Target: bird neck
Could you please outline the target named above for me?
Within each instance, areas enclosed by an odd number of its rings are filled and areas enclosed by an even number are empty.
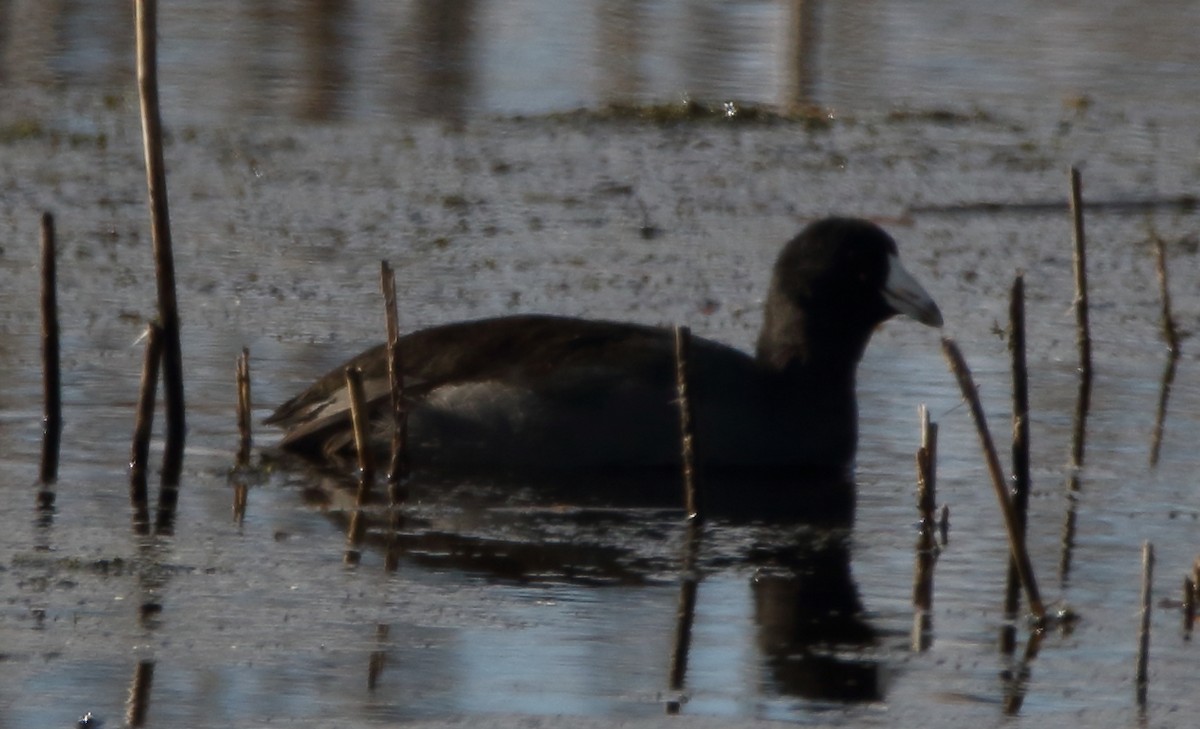
[[[764,368],[778,373],[809,377],[820,374],[816,381],[831,382],[844,380],[852,385],[856,368],[862,356],[870,335],[869,327],[859,336],[850,335],[855,328],[852,323],[840,321],[828,315],[811,317],[796,307],[780,302],[769,302],[765,308],[764,321],[756,347],[756,359]],[[815,322],[826,322],[822,326]]]

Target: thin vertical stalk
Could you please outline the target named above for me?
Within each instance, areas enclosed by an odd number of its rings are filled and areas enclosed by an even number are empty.
[[[1184,578],[1183,587],[1183,628],[1185,639],[1190,639],[1193,630],[1196,614],[1196,609],[1197,587],[1190,576]]]
[[[1089,411],[1092,376],[1092,367],[1086,253],[1086,242],[1081,191],[1081,177],[1078,169],[1072,166],[1069,171],[1070,183],[1070,209],[1072,225],[1074,276],[1076,292],[1074,303],[1077,326],[1077,343],[1079,354],[1080,387],[1074,422],[1071,457],[1072,466],[1078,468],[1082,466],[1084,457],[1084,435],[1087,415]]]
[[[247,466],[250,461],[252,442],[252,405],[249,349],[244,346],[236,362],[237,408],[237,418],[239,434],[239,445],[236,461],[238,466]]]
[[[919,407],[919,418],[921,426],[921,444],[917,452],[918,490],[918,507],[922,532],[927,532],[931,535],[936,526],[936,469],[938,424],[931,421],[927,407],[922,403]]]
[[[407,410],[404,400],[403,363],[400,345],[400,332],[394,271],[387,261],[381,261],[381,287],[385,302],[387,341],[387,357],[393,424],[393,434],[391,446],[391,458],[388,471],[389,494],[392,505],[403,502],[405,497],[403,483],[410,473],[410,464],[407,449]]]
[[[137,73],[143,132],[143,138],[159,311],[159,323],[162,328],[163,378],[166,429],[165,446],[161,477],[164,488],[160,492],[160,521],[164,508],[173,513],[176,490],[180,482],[186,430],[180,327],[176,293],[175,277],[157,79],[157,15],[156,0],[135,0],[137,59]]]
[[[54,482],[57,478],[59,462],[62,424],[60,345],[60,333],[58,320],[56,246],[54,219],[51,213],[45,212],[41,221],[41,260],[42,266],[41,321],[44,397],[43,432],[43,446],[40,470],[40,482],[44,485]]]
[[[676,384],[680,423],[682,473],[685,495],[685,507],[688,519],[700,523],[704,520],[703,506],[699,489],[696,459],[695,413],[689,386],[690,329],[685,326],[676,326],[674,330],[674,352],[676,368]]]
[[[917,499],[920,522],[918,537],[915,547],[916,554],[913,587],[914,621],[911,639],[913,651],[926,651],[931,644],[932,628],[933,569],[936,562],[937,550],[934,534],[936,527],[936,459],[938,426],[930,420],[928,408],[922,403],[919,408],[919,418],[921,425],[921,444],[916,454],[918,495]]]
[[[356,367],[348,367],[345,372],[346,383],[351,405],[352,425],[359,471],[359,480],[358,500],[361,505],[369,498],[374,479],[374,462],[368,437],[369,417],[365,402],[362,371]]]
[[[1012,362],[1013,400],[1012,427],[1013,427],[1011,497],[1017,529],[1024,535],[1026,531],[1028,502],[1030,483],[1028,375],[1027,369],[1024,294],[1023,275],[1017,274],[1011,290],[1010,309],[1010,331],[1009,344]],[[1019,606],[1019,595],[1020,581],[1015,560],[1010,560],[1006,581],[1005,612],[1010,618],[1015,617]]]
[[[368,415],[366,409],[362,376],[362,371],[356,367],[347,367],[345,371],[345,379],[351,406],[351,416],[359,470],[359,479],[355,507],[348,526],[347,547],[344,560],[346,564],[358,564],[360,557],[359,546],[365,533],[365,518],[363,510],[370,496],[370,490],[374,480],[374,464],[367,433]]]

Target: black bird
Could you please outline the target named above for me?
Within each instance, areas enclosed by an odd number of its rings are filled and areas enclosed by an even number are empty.
[[[673,334],[670,328],[544,315],[521,315],[455,323],[418,331],[401,338],[406,397],[409,401],[410,451],[414,467],[496,474],[585,474],[678,469],[679,427],[674,381]],[[775,265],[754,356],[711,340],[693,338],[689,371],[701,464],[713,472],[847,478],[853,465],[857,439],[855,370],[875,326],[899,313],[931,326],[942,326],[942,315],[932,298],[900,264],[894,240],[878,226],[862,219],[828,218],[811,223],[784,247]],[[278,408],[268,421],[286,429],[281,446],[318,459],[337,460],[353,450],[344,368],[353,364],[363,369],[367,401],[375,413],[372,442],[381,455],[390,447],[391,427],[385,351],[382,345],[363,352]]]

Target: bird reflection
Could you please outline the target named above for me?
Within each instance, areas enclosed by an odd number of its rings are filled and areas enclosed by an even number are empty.
[[[783,694],[819,700],[852,702],[881,700],[883,693],[880,664],[868,652],[876,643],[876,631],[865,621],[858,589],[851,576],[847,533],[816,533],[813,538],[757,550],[753,558],[767,561],[752,581],[758,642],[775,688]]]
[[[553,498],[553,490],[546,486],[441,481],[423,483],[414,478],[411,500],[398,511],[386,506],[382,487],[368,506],[363,548],[384,553],[384,565],[417,564],[433,569],[472,572],[505,582],[568,582],[601,588],[607,585],[670,584],[684,572],[700,581],[696,609],[704,611],[704,577],[719,572],[742,571],[749,575],[749,594],[768,693],[821,701],[848,702],[875,701],[883,696],[882,666],[874,651],[877,632],[866,622],[856,583],[851,576],[848,525],[798,523],[793,519],[727,516],[710,519],[691,543],[679,508],[567,503]],[[355,484],[337,471],[323,471],[319,478],[306,481],[305,497],[345,530],[355,506]],[[823,484],[818,490],[854,493],[850,485]],[[751,491],[767,490],[765,478],[750,485]],[[796,492],[780,484],[774,484],[778,494]],[[664,679],[671,659],[664,655]],[[688,548],[695,550],[688,568]]]

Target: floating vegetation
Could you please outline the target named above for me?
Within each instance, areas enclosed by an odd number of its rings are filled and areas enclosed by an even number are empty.
[[[788,109],[780,109],[771,106],[730,101],[712,102],[685,97],[677,102],[654,104],[613,103],[596,108],[583,109],[540,117],[560,121],[580,120],[611,121],[636,121],[664,125],[698,122],[759,125],[764,124],[801,124],[810,131],[821,131],[831,128],[840,117],[831,109],[814,105],[803,105]]]

